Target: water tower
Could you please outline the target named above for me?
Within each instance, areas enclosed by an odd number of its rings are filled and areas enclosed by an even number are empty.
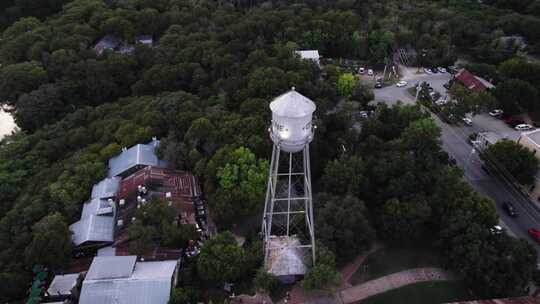
[[[306,269],[315,262],[314,230],[310,168],[309,144],[312,140],[314,135],[314,127],[312,123],[312,115],[316,108],[315,104],[309,99],[295,91],[294,86],[292,90],[278,97],[271,102],[270,107],[272,114],[272,123],[269,129],[271,139],[274,143],[269,173],[262,227],[264,238],[265,267],[267,271],[280,279],[283,283],[291,283],[306,273]]]

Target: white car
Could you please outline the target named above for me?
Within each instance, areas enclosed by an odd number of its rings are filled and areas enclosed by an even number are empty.
[[[489,115],[493,117],[497,117],[503,114],[503,111],[499,109],[496,109],[491,111],[490,110]]]
[[[435,104],[440,106],[444,105],[448,103],[448,100],[446,99],[441,97],[441,98],[436,101],[435,100]]]
[[[466,125],[471,126],[472,126],[472,120],[469,118],[463,118],[462,120]]]
[[[434,73],[430,70],[432,69],[426,68],[424,68],[424,72],[429,75],[432,75]]]
[[[365,69],[362,67],[361,66],[358,70],[359,75],[360,74],[364,74],[365,73]]]
[[[527,124],[519,124],[515,126],[514,129],[518,131],[522,131],[531,130],[533,127],[531,125]]]
[[[400,81],[395,85],[398,87],[403,87],[407,85],[407,82],[405,81]]]
[[[368,69],[367,74],[367,75],[372,76],[374,75],[374,73],[372,69]]]
[[[446,73],[447,72],[445,68],[441,67],[439,67],[437,68],[440,73]]]

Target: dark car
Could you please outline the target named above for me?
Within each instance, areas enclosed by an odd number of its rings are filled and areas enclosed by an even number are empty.
[[[435,67],[433,68],[431,68],[432,73],[439,73],[438,69]]]
[[[382,88],[383,87],[382,83],[378,82],[377,82],[374,87],[377,88]]]
[[[519,214],[516,210],[515,208],[511,202],[503,202],[502,206],[505,211],[509,216],[513,217],[517,217]]]

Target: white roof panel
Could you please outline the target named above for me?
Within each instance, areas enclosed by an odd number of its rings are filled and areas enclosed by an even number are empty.
[[[161,262],[139,262],[135,264],[135,269],[130,277],[113,279],[106,279],[92,280],[86,279],[83,283],[79,304],[86,304],[167,304],[170,298],[172,282],[172,278],[176,267],[176,261],[165,261]]]
[[[50,295],[71,295],[71,290],[76,284],[78,276],[79,278],[79,273],[73,273],[75,274],[56,275],[50,285],[47,291]]]
[[[107,216],[91,215],[82,219],[71,225],[70,224],[70,229],[73,233],[72,238],[73,243],[78,246],[88,241],[103,242],[112,242],[114,239],[114,218],[111,216]]]
[[[292,90],[275,98],[270,104],[270,108],[273,113],[279,116],[292,118],[297,117],[303,117],[311,115],[315,111],[316,107],[313,101],[294,90],[294,87]]]
[[[87,274],[85,280],[95,280],[108,279],[125,278],[130,277],[133,273],[136,261],[136,256],[98,256],[93,259],[93,261]]]
[[[120,154],[114,157],[109,160],[109,175],[110,177],[119,175],[131,168],[137,165],[155,166],[159,167],[164,165],[164,162],[159,160],[155,154],[155,150],[159,145],[160,142],[158,140],[154,140],[147,144],[139,144],[132,147],[124,151]]]
[[[119,177],[114,177],[110,178],[106,178],[101,181],[94,186],[93,185],[91,199],[106,199],[111,198],[116,196],[120,184],[121,178]]]
[[[318,50],[301,50],[295,52],[303,59],[307,59],[318,60],[320,57]]]

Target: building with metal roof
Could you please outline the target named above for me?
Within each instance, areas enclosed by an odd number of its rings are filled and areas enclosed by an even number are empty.
[[[98,56],[102,54],[106,49],[113,50],[119,46],[120,45],[120,41],[115,37],[110,35],[106,35],[98,41],[94,47],[95,52]]]
[[[213,235],[216,231],[215,225],[207,215],[208,210],[203,206],[202,194],[199,181],[196,176],[188,172],[150,166],[148,166],[126,177],[121,181],[118,193],[118,199],[117,218],[115,230],[116,240],[123,239],[122,234],[125,234],[126,229],[130,224],[136,213],[138,207],[157,199],[166,200],[173,211],[178,224],[189,224],[194,225],[199,224],[203,235]]]
[[[470,90],[475,92],[479,92],[494,88],[495,86],[488,81],[478,76],[476,76],[467,70],[462,68],[453,78]]]
[[[320,65],[320,56],[318,50],[302,50],[298,51],[295,51],[295,53],[299,55],[301,59],[314,61],[318,65]]]
[[[93,262],[83,283],[79,303],[83,304],[167,304],[170,298],[171,291],[176,283],[176,277],[178,265],[178,261],[144,262],[137,262],[135,256],[119,256],[115,257],[96,257]]]
[[[76,285],[78,279],[80,275],[79,273],[74,273],[72,274],[56,275],[53,279],[46,292],[46,296],[51,298],[62,297],[68,297],[72,294],[72,290]]]
[[[70,225],[70,229],[73,233],[72,240],[76,246],[89,245],[98,245],[111,242],[114,240],[114,204],[112,200],[105,200],[95,198],[84,204],[81,219],[74,224]]]
[[[120,183],[121,179],[120,177],[114,177],[110,178],[106,178],[101,181],[93,186],[92,190],[91,199],[106,199],[116,197]]]
[[[154,138],[149,144],[138,144],[128,149],[124,149],[120,154],[110,159],[108,164],[109,166],[109,177],[120,176],[125,177],[138,170],[147,166],[165,167],[166,163],[158,158],[155,152],[156,148],[159,147],[159,141]]]
[[[149,46],[152,46],[153,44],[153,39],[152,35],[143,35],[136,37],[135,40],[137,44],[141,44]]]

